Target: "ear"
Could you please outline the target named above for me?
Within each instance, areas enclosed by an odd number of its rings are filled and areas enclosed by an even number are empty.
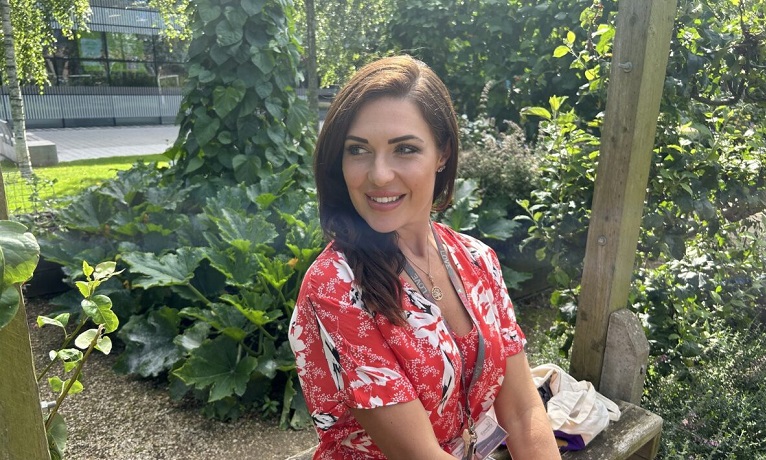
[[[446,148],[440,152],[440,157],[438,161],[438,167],[440,167],[444,166],[447,162],[451,154],[450,150],[452,150],[448,147]]]

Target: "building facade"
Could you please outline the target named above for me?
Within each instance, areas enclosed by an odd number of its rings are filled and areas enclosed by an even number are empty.
[[[92,15],[86,32],[81,32],[77,38],[68,39],[57,29],[57,45],[45,55],[49,84],[41,95],[35,86],[23,87],[27,127],[32,128],[47,128],[149,124],[171,124],[175,122],[181,100],[181,88],[185,82],[186,72],[184,67],[186,44],[178,42],[172,43],[161,34],[163,23],[158,13],[139,2],[124,0],[91,0]],[[0,88],[0,119],[11,120],[7,87]]]

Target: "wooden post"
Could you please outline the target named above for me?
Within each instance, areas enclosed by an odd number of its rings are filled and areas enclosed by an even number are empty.
[[[3,368],[3,373],[0,377],[0,460],[51,460],[49,452],[36,379],[25,306],[22,293],[19,288],[19,308],[14,318],[4,328],[0,329],[0,364]],[[7,220],[9,216],[6,199],[2,170],[0,170],[0,220]]]
[[[676,10],[676,0],[620,0],[607,101],[587,244],[570,369],[570,373],[578,379],[587,380],[599,387],[610,313],[626,306],[634,264],[659,109],[669,51],[670,37]]]
[[[0,460],[46,460],[50,459],[34,368],[26,311],[23,300],[21,300],[18,312],[12,321],[0,331],[0,358],[4,371],[0,378]]]

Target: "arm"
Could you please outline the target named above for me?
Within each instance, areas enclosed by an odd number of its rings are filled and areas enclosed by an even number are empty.
[[[536,460],[561,459],[556,442],[541,399],[533,383],[525,353],[522,352],[507,358],[505,376],[501,389],[494,403],[495,410],[500,424],[509,434],[507,442],[510,453],[515,460],[532,459]]]
[[[351,413],[370,436],[387,458],[393,459],[456,460],[453,456],[440,448],[425,410],[420,401],[416,399],[412,401],[373,409],[351,409]]]

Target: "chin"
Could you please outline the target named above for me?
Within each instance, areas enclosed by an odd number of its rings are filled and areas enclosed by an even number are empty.
[[[382,219],[376,219],[372,220],[364,219],[370,227],[373,230],[378,233],[385,234],[389,233],[394,232],[400,227],[393,222]]]

